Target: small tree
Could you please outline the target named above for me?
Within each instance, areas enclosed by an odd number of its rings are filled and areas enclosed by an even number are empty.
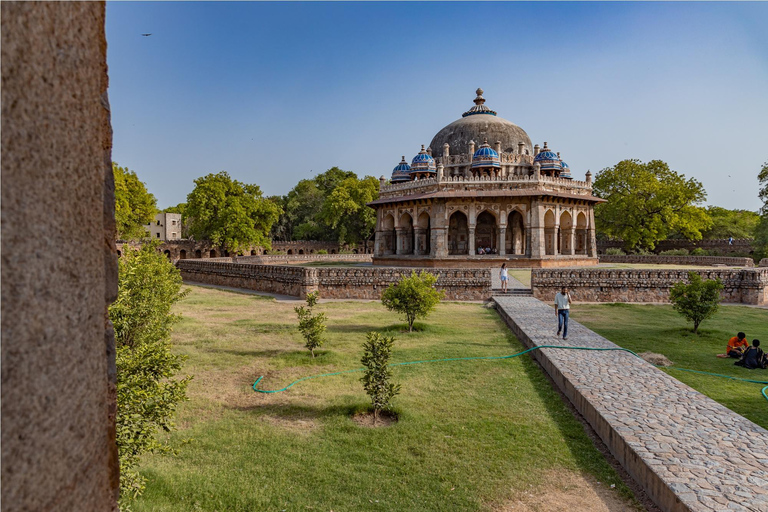
[[[720,292],[724,287],[719,278],[715,280],[703,280],[697,272],[688,272],[689,284],[678,282],[670,289],[670,299],[673,304],[673,308],[686,319],[694,323],[693,333],[697,333],[700,323],[717,313],[721,299]]]
[[[391,399],[399,393],[401,385],[390,382],[392,374],[389,364],[394,341],[394,337],[381,336],[378,332],[368,332],[366,341],[363,346],[364,352],[361,361],[366,369],[364,374],[361,378],[365,391],[371,398],[374,411],[374,426],[381,410],[389,409]]]
[[[403,277],[399,283],[390,285],[382,295],[382,303],[389,310],[404,314],[408,323],[409,332],[413,332],[413,324],[416,318],[425,318],[436,306],[444,296],[444,292],[436,290],[433,287],[437,280],[437,276],[423,271],[418,274],[412,272],[410,277]]]
[[[313,292],[308,294],[306,298],[307,306],[294,307],[294,309],[298,316],[299,322],[298,328],[306,340],[305,347],[310,350],[312,357],[315,357],[314,350],[322,346],[325,340],[323,333],[325,332],[327,316],[323,313],[314,315],[312,309],[318,302],[319,296],[319,292]]]

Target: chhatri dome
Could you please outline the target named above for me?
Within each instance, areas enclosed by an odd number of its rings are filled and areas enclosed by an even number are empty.
[[[444,145],[449,143],[451,154],[467,153],[470,141],[481,141],[486,139],[493,142],[500,141],[502,151],[508,153],[518,152],[519,143],[523,143],[523,153],[533,155],[533,148],[529,136],[522,128],[507,120],[497,116],[497,113],[485,105],[482,89],[478,88],[476,92],[477,96],[474,101],[476,105],[463,114],[461,118],[446,126],[437,133],[432,140],[430,146],[434,151],[441,152]]]
[[[410,176],[411,167],[409,165],[406,161],[404,156],[402,156],[402,160],[393,170],[391,178],[391,183],[397,183],[405,181],[410,181],[411,177]]]

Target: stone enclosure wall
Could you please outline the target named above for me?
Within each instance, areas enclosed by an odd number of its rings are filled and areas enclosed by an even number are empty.
[[[390,284],[398,282],[403,275],[409,275],[413,268],[351,267],[311,268],[304,267],[183,260],[176,263],[185,281],[227,286],[294,296],[305,298],[308,293],[318,291],[321,298],[344,299],[380,299],[382,293]],[[445,299],[463,301],[488,299],[491,295],[491,275],[488,269],[430,269],[426,271],[439,276],[435,288],[445,291]]]
[[[233,258],[233,262],[263,265],[283,265],[300,263],[323,262],[336,262],[359,263],[371,263],[373,258],[373,254],[305,254],[299,255],[273,255],[251,256],[237,256]]]
[[[715,250],[722,254],[752,254],[754,250],[754,239],[734,239],[731,245],[728,239],[710,239],[706,240],[693,241],[685,240],[661,240],[655,247],[654,252],[658,253],[663,251],[681,249],[692,250],[698,248],[709,250]],[[598,255],[604,255],[607,248],[623,248],[623,242],[620,240],[599,240],[597,244]]]
[[[600,255],[599,260],[602,263],[627,263],[650,264],[669,264],[682,265],[705,266],[724,266],[755,267],[754,261],[750,258],[744,257],[702,256],[677,256],[655,255]]]
[[[647,270],[643,269],[566,269],[560,270],[532,269],[531,286],[534,297],[544,301],[553,301],[555,295],[563,285],[569,286],[574,302],[669,302],[669,290],[675,283],[688,280],[688,270],[684,269]],[[768,305],[768,267],[757,269],[739,269],[693,270],[705,279],[720,279],[725,287],[722,293],[723,301],[759,305]]]

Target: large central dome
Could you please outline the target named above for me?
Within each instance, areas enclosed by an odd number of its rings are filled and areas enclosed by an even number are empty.
[[[501,148],[503,152],[508,153],[518,152],[518,143],[524,143],[523,152],[533,156],[533,149],[530,138],[524,130],[508,120],[498,117],[495,112],[484,105],[485,100],[482,96],[483,90],[478,88],[474,107],[464,113],[463,117],[440,130],[433,138],[430,145],[433,155],[442,157],[444,144],[449,144],[451,155],[469,153],[469,141],[474,141],[477,146],[487,139],[488,143],[493,146],[497,141],[501,141]]]

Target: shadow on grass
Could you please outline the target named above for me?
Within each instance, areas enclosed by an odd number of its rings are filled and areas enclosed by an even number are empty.
[[[360,402],[361,403],[331,405],[323,406],[316,406],[304,404],[263,404],[241,405],[229,405],[228,409],[244,412],[250,412],[262,416],[269,416],[287,420],[312,420],[337,417],[348,417],[350,418],[356,414],[367,412],[370,406],[368,403]]]

